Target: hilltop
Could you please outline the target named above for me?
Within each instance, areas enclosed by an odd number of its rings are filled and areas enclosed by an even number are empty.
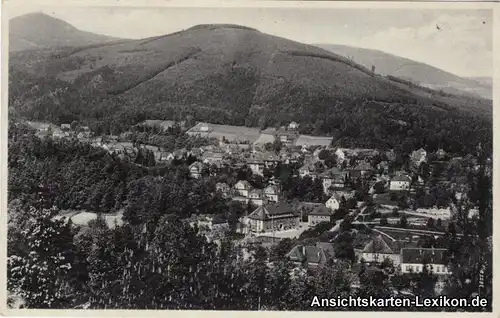
[[[54,48],[68,46],[78,46],[103,43],[121,40],[120,39],[83,31],[78,29],[64,21],[43,13],[31,13],[13,18],[9,22],[9,52],[47,48]]]
[[[247,27],[228,25],[200,25],[176,33],[144,39],[111,44],[99,44],[53,51],[41,50],[12,54],[10,61],[10,114],[62,123],[74,120],[86,120],[105,130],[118,130],[146,119],[169,119],[190,114],[197,120],[221,124],[243,125],[256,127],[279,126],[293,120],[301,123],[302,132],[334,136],[338,142],[367,146],[375,144],[390,147],[408,140],[423,140],[436,146],[445,138],[458,138],[456,148],[465,139],[487,135],[491,118],[491,101],[441,93],[371,73],[368,69],[341,56],[316,47],[269,35]],[[393,123],[403,119],[409,126],[402,127]],[[474,133],[468,132],[468,127],[474,127]]]
[[[454,94],[464,94],[470,96],[492,99],[492,89],[491,78],[489,83],[483,79],[467,78],[463,78],[453,74],[423,63],[397,56],[377,50],[346,46],[342,45],[324,44],[317,44],[317,46],[350,59],[354,62],[369,68],[373,65],[376,67],[376,72],[383,75],[389,75],[397,77],[434,89]]]

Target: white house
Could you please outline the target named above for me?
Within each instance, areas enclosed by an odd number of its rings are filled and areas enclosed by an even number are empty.
[[[382,263],[385,259],[389,259],[393,263],[395,267],[399,266],[400,262],[400,250],[398,242],[389,238],[385,235],[381,234],[374,238],[369,242],[365,246],[361,253],[359,261],[363,260],[368,263]]]
[[[338,148],[335,152],[335,154],[337,158],[337,162],[341,163],[346,159],[346,155],[344,151],[342,149]]]
[[[268,185],[264,190],[264,196],[271,202],[279,203],[279,191],[278,186],[274,185]]]
[[[333,211],[339,210],[341,201],[341,196],[337,194],[335,194],[330,197],[325,204],[326,207]]]
[[[244,197],[248,197],[249,196],[249,192],[252,190],[252,186],[250,185],[248,181],[244,180],[239,180],[234,186],[236,193]]]
[[[314,226],[322,222],[330,222],[331,220],[332,214],[332,210],[323,205],[320,205],[308,214],[308,225],[310,226]]]
[[[293,121],[289,123],[288,128],[290,130],[294,130],[298,129],[299,125],[295,122]]]
[[[250,191],[248,197],[249,198],[251,203],[258,206],[262,206],[266,201],[266,197],[264,195],[262,190],[258,189],[254,189]]]
[[[411,156],[410,154],[410,159],[413,164],[417,166],[421,166],[419,165],[427,161],[427,152],[422,148],[412,152]]]
[[[305,164],[298,170],[299,174],[300,177],[303,178],[307,176],[309,176],[313,177],[314,175],[315,170],[316,170],[313,164]]]
[[[196,178],[200,178],[202,174],[203,167],[204,167],[202,163],[200,162],[194,162],[194,163],[190,165],[189,169],[191,177]]]
[[[414,273],[418,273],[422,272],[425,264],[427,264],[427,269],[436,275],[446,275],[450,274],[447,264],[446,255],[446,249],[424,248],[403,248],[401,251],[401,271],[403,274]]]
[[[412,181],[410,177],[405,175],[397,175],[391,179],[390,182],[389,190],[392,191],[408,191],[410,190],[411,182]]]

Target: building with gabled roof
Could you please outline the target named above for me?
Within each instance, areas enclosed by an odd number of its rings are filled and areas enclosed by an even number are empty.
[[[373,172],[374,169],[370,163],[365,161],[361,161],[352,169],[351,170],[350,175],[354,177],[359,177],[364,176],[368,174]]]
[[[257,208],[249,215],[246,218],[247,227],[250,232],[263,232],[280,231],[297,228],[300,223],[300,216],[288,204],[282,203],[276,203],[272,204],[266,204]]]
[[[427,270],[432,271],[433,274],[438,275],[447,275],[452,274],[448,268],[448,262],[447,251],[446,249],[430,248],[403,248],[400,253],[401,261],[401,271],[403,274],[416,273],[422,272],[424,268],[424,263],[427,267]]]
[[[227,198],[229,195],[231,191],[231,189],[228,184],[219,182],[219,183],[216,184],[216,191],[221,193],[221,194],[223,198]]]
[[[368,263],[382,263],[386,258],[393,262],[394,266],[399,266],[400,262],[400,251],[403,244],[391,238],[385,234],[379,234],[367,243],[361,253],[360,258],[361,259]]]
[[[327,263],[328,259],[333,259],[335,255],[332,243],[317,242],[316,246],[312,245],[298,245],[292,248],[292,250],[286,255],[294,264],[298,266],[303,266],[312,269],[316,268]]]
[[[409,191],[412,181],[411,177],[407,175],[401,174],[402,175],[397,175],[390,179],[389,190],[392,191]]]
[[[280,190],[278,185],[275,185],[271,184],[264,188],[264,195],[270,203],[271,202],[278,203],[280,198]]]
[[[248,197],[249,193],[253,188],[247,180],[239,180],[234,186],[235,191],[237,194],[246,198]]]
[[[422,148],[419,149],[414,151],[413,151],[410,156],[410,159],[413,165],[417,166],[417,167],[424,162],[426,162],[427,158],[427,152]]]
[[[333,211],[324,205],[320,205],[316,207],[308,214],[308,225],[310,226],[314,226],[320,223],[325,222],[330,222],[333,214]]]
[[[189,167],[189,169],[191,177],[195,178],[199,178],[201,177],[204,166],[203,163],[199,162],[193,162]]]
[[[266,201],[267,203],[267,199],[264,195],[264,194],[263,190],[259,189],[252,189],[249,193],[248,197],[251,203],[258,206],[262,206]]]

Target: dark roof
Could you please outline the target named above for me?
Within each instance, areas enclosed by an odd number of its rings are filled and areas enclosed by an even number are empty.
[[[317,242],[316,245],[319,248],[325,253],[327,257],[334,257],[335,255],[334,247],[332,243],[324,242]]]
[[[395,254],[399,251],[398,250],[394,250],[393,242],[385,236],[383,235],[378,235],[373,239],[364,247],[363,252],[364,253],[370,253],[391,254]]]
[[[424,263],[424,260],[428,264],[435,264],[446,265],[447,263],[446,253],[446,249],[419,248],[418,248],[403,248],[401,251],[402,259],[402,263],[410,263],[417,264]]]
[[[353,170],[364,171],[369,171],[373,169],[373,168],[370,163],[366,162],[362,162],[358,164]]]
[[[343,178],[348,174],[344,171],[341,171],[339,168],[335,167],[332,168],[326,171],[320,175],[321,177],[338,178]]]
[[[312,210],[314,211],[308,214],[310,215],[327,216],[328,216],[332,215],[332,211],[330,209],[323,205],[320,206],[318,206]]]
[[[297,216],[297,215],[290,206],[284,203],[278,203],[276,204],[268,204],[261,206],[256,209],[248,216],[250,219],[261,220],[267,220],[271,219],[271,217],[275,218],[286,217],[293,217]]]
[[[277,194],[279,191],[277,186],[275,185],[268,185],[264,190],[265,193],[273,193]]]
[[[405,175],[398,175],[394,176],[391,180],[392,181],[404,181],[412,183],[410,182],[412,181],[410,177]]]
[[[327,259],[327,255],[323,249],[317,246],[310,246],[296,245],[287,255],[291,261],[298,262],[306,262],[310,265],[315,264],[324,264]]]

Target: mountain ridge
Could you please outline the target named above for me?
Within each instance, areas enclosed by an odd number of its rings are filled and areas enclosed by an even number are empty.
[[[10,94],[10,111],[19,116],[28,116],[60,123],[76,120],[90,122],[96,131],[118,130],[146,119],[171,119],[190,115],[200,121],[258,127],[279,126],[293,120],[301,123],[302,132],[334,136],[341,142],[361,146],[379,145],[386,147],[424,138],[437,147],[443,138],[459,138],[461,142],[472,133],[457,127],[478,127],[475,135],[484,135],[491,117],[491,103],[485,100],[447,94],[373,73],[368,69],[345,58],[317,47],[274,36],[246,27],[222,25],[204,25],[165,35],[145,39],[53,50],[43,50],[15,53],[11,55]],[[409,124],[406,128],[393,123],[403,120]],[[461,147],[458,139],[454,147]]]
[[[9,20],[9,51],[14,52],[28,50],[50,48],[55,48],[69,46],[78,46],[118,41],[125,40],[119,38],[97,34],[80,30],[68,23],[62,20],[41,12],[35,12],[15,17]]]
[[[492,87],[487,83],[471,78],[465,78],[431,65],[422,62],[416,61],[379,50],[332,44],[313,44],[319,47],[332,52],[354,60],[355,62],[367,67],[376,66],[376,73],[398,77],[433,89],[440,90],[450,93],[455,94],[459,93],[474,97],[478,96],[483,98],[492,99]]]

